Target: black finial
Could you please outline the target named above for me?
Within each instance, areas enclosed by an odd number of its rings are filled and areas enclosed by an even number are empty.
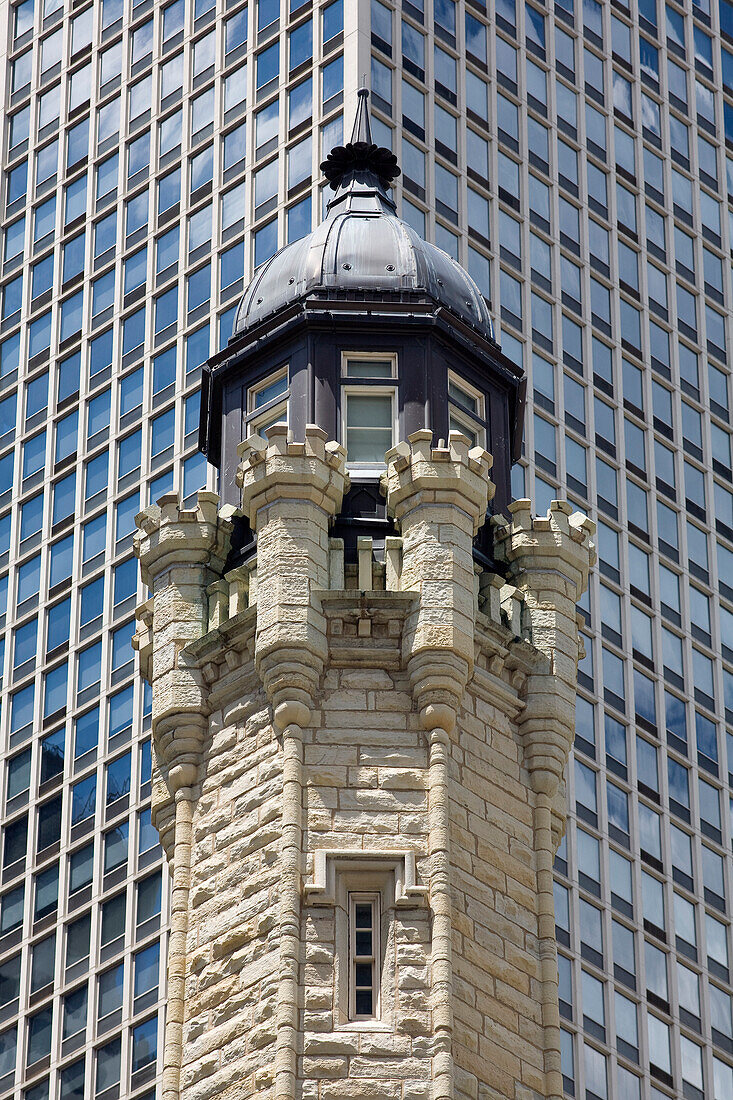
[[[361,88],[358,93],[358,103],[351,140],[347,145],[334,147],[320,166],[333,190],[337,189],[347,174],[358,171],[371,172],[377,176],[380,184],[388,188],[401,173],[396,156],[389,150],[383,147],[378,147],[372,140],[368,102],[369,91],[365,88]]]

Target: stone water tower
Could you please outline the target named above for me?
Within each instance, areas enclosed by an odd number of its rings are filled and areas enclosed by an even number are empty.
[[[154,815],[173,870],[163,1100],[255,1097],[276,1100],[411,1100],[560,1098],[562,1091],[551,860],[566,823],[563,774],[573,736],[578,647],[576,608],[594,558],[591,522],[557,501],[546,517],[532,518],[528,501],[510,502],[509,474],[521,434],[522,380],[495,343],[486,303],[465,270],[398,219],[388,186],[399,171],[393,154],[372,144],[364,92],[351,143],[333,150],[323,167],[334,191],[326,221],[308,237],[285,248],[259,270],[241,302],[231,343],[208,367],[202,400],[201,445],[221,473],[221,496],[203,492],[189,511],[171,494],[139,515],[135,547],[151,598],[138,610],[140,667],[153,686]]]

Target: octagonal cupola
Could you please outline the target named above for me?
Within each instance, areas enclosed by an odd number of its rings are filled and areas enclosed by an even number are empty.
[[[237,504],[237,447],[244,438],[284,419],[297,440],[304,438],[306,424],[316,424],[345,446],[351,487],[335,525],[350,555],[360,534],[372,535],[377,552],[390,528],[378,482],[385,469],[384,452],[419,428],[432,429],[436,443],[456,428],[493,454],[494,510],[504,510],[510,498],[510,469],[521,445],[524,381],[519,369],[503,355],[495,340],[488,304],[467,271],[438,247],[425,241],[399,217],[389,189],[400,173],[394,154],[372,142],[366,89],[360,91],[351,142],[333,149],[321,166],[333,191],[325,220],[309,235],[284,247],[257,270],[238,306],[230,342],[203,369],[200,448],[221,472],[220,493],[225,502]]]

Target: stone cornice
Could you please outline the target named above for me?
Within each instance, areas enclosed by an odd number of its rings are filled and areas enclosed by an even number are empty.
[[[225,621],[186,647],[186,652],[201,668],[210,660],[219,662],[224,660],[224,651],[229,645],[241,651],[250,646],[256,624],[256,603]]]
[[[224,707],[242,692],[242,665],[250,663],[248,674],[254,685],[258,684],[254,667],[254,645],[256,625],[256,605],[252,605],[221,624],[187,647],[185,656],[200,669],[208,686],[210,711]]]

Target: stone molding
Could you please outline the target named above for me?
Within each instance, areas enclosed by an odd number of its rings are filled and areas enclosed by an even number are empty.
[[[426,903],[428,888],[417,884],[416,859],[417,852],[410,850],[364,849],[317,849],[313,851],[314,866],[313,881],[304,885],[304,897],[307,904],[322,906],[334,906],[336,902],[336,875],[342,871],[382,871],[392,869],[395,877],[395,906],[401,909],[410,909]]]

